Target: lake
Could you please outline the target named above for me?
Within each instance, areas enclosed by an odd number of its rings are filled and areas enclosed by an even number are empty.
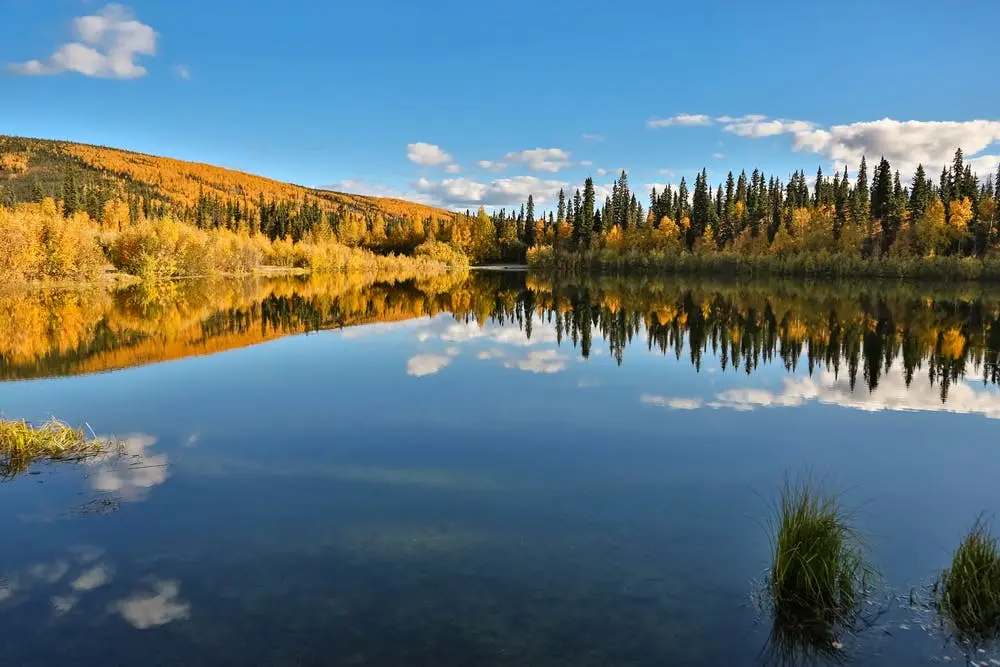
[[[133,286],[119,292],[36,292],[0,295],[0,411],[5,418],[40,420],[53,416],[123,440],[124,456],[41,466],[0,483],[0,529],[7,536],[0,560],[0,663],[14,665],[673,665],[750,665],[780,657],[767,650],[770,620],[752,597],[769,564],[771,541],[766,525],[784,480],[812,476],[842,495],[888,590],[868,629],[846,637],[839,658],[860,665],[918,665],[965,658],[928,612],[910,607],[908,597],[933,581],[978,516],[993,517],[999,507],[1000,291],[985,286],[599,279],[560,282],[514,272],[477,273],[390,285],[342,275]],[[988,648],[971,656],[980,664],[1000,664]]]

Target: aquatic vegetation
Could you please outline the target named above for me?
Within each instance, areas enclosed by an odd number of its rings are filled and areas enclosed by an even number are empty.
[[[855,631],[862,620],[862,612],[871,594],[876,573],[866,561],[859,539],[837,497],[826,493],[811,482],[788,483],[783,489],[772,520],[773,557],[762,596],[774,618],[769,645],[769,652],[782,663],[798,664],[819,658],[836,658],[841,652],[843,635]]]
[[[1000,634],[1000,545],[983,520],[979,518],[960,544],[953,557],[951,566],[942,572],[932,588],[933,604],[944,622],[962,644],[977,644],[997,638]]]
[[[75,428],[57,420],[53,419],[40,425],[35,425],[23,420],[0,420],[0,479],[9,479],[25,471],[36,463],[47,461],[78,461],[103,454],[109,447],[109,441],[86,435],[82,427]]]

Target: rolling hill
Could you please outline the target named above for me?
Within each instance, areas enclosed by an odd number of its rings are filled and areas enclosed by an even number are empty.
[[[95,186],[151,199],[180,215],[193,209],[201,198],[213,198],[222,201],[302,201],[307,198],[326,211],[343,210],[367,216],[381,215],[387,219],[452,220],[455,214],[446,210],[399,199],[373,197],[304,187],[217,166],[143,154],[112,148],[61,141],[17,137],[0,135],[0,203],[37,199],[39,195],[59,197],[69,177],[79,186]]]

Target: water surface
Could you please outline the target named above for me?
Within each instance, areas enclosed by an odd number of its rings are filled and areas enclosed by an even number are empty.
[[[768,623],[749,600],[768,563],[769,541],[762,524],[786,475],[816,474],[843,494],[887,583],[903,594],[935,577],[978,514],[997,511],[999,296],[979,287],[607,280],[560,284],[507,271],[389,285],[343,276],[134,287],[119,293],[33,293],[0,296],[0,411],[7,418],[59,418],[125,439],[128,455],[77,465],[41,466],[0,486],[0,527],[8,537],[0,559],[0,659],[4,664],[569,665],[756,664],[768,637]],[[872,630],[847,640],[843,657],[864,665],[933,664],[962,654],[903,604],[893,603]]]

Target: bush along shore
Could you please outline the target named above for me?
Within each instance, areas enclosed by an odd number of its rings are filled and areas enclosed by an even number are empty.
[[[203,229],[168,218],[142,221],[119,229],[109,229],[94,223],[84,211],[64,216],[57,201],[46,199],[36,204],[21,204],[14,208],[0,207],[0,284],[11,285],[32,282],[86,283],[101,280],[109,265],[119,272],[146,280],[201,276],[250,274],[265,269],[295,270],[320,272],[341,271],[391,274],[398,277],[421,277],[468,269],[468,258],[453,246],[431,239],[416,246],[411,255],[378,255],[368,250],[340,244],[330,230],[316,232],[298,241],[287,238],[272,240],[263,234],[219,229]]]

